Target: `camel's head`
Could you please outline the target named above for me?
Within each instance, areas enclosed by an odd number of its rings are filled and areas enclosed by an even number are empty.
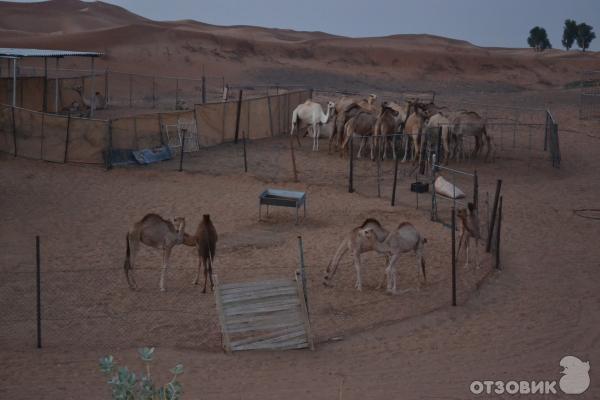
[[[361,238],[367,242],[376,241],[377,237],[376,233],[372,227],[367,227],[359,230],[358,235]]]
[[[173,223],[177,232],[179,233],[184,231],[185,227],[185,218],[183,217],[176,217],[173,219]]]
[[[367,102],[371,105],[376,101],[377,97],[377,95],[375,94],[369,94],[367,100]]]

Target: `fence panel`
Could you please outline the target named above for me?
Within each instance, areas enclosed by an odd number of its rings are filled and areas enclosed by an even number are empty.
[[[108,121],[75,118],[71,117],[69,131],[69,145],[67,162],[98,164],[103,164],[103,152],[108,146]]]
[[[12,154],[14,154],[14,147],[13,124],[13,116],[12,107],[5,105],[0,105],[0,151]]]
[[[64,163],[65,146],[67,134],[67,128],[70,123],[68,117],[51,115],[47,113],[44,117],[44,138],[42,148],[42,159],[48,161]]]
[[[21,157],[33,159],[41,159],[41,154],[43,114],[19,108],[14,109],[16,137],[16,147],[17,155]]]

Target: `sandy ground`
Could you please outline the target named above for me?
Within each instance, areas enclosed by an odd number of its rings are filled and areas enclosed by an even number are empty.
[[[290,183],[286,139],[270,139],[249,144],[250,172],[247,176],[230,167],[234,161],[241,170],[240,148],[223,146],[186,159],[186,172],[178,173],[176,161],[145,168],[126,168],[106,172],[95,167],[60,165],[1,157],[1,235],[2,239],[0,301],[4,308],[0,351],[5,366],[0,371],[0,395],[4,398],[106,398],[108,393],[95,364],[99,356],[109,351],[126,364],[136,366],[135,345],[158,344],[156,373],[181,361],[187,369],[182,378],[187,398],[340,398],[468,398],[471,380],[559,380],[559,360],[568,353],[590,361],[592,386],[582,398],[597,398],[600,382],[595,365],[600,356],[598,251],[595,239],[600,232],[599,222],[575,216],[574,208],[597,208],[598,124],[576,120],[570,95],[524,93],[510,103],[545,103],[550,96],[561,127],[562,169],[552,169],[548,160],[501,157],[491,165],[477,161],[460,166],[479,170],[482,192],[492,191],[496,178],[503,179],[504,206],[502,272],[491,272],[489,257],[480,270],[459,268],[459,308],[449,307],[449,230],[429,220],[426,196],[419,211],[407,189],[410,178],[402,176],[397,207],[390,207],[388,194],[378,200],[366,178],[357,182],[358,193],[348,195],[342,175],[347,162],[325,152],[311,153],[307,141],[297,155],[303,183]],[[297,234],[304,236],[313,326],[318,343],[316,351],[222,354],[213,297],[191,285],[196,259],[190,248],[176,248],[167,278],[168,292],[158,292],[159,253],[143,250],[138,275],[142,290],[133,294],[127,289],[121,272],[125,231],[137,218],[150,211],[187,216],[191,232],[203,213],[211,213],[221,236],[216,264],[221,282],[291,276],[298,265]],[[343,234],[368,216],[379,218],[387,227],[408,219],[428,236],[427,254],[430,282],[423,290],[392,297],[376,290],[383,260],[373,255],[365,258],[365,289],[359,293],[353,289],[354,272],[346,258],[331,290],[321,286],[322,273]],[[257,195],[265,186],[305,189],[309,195],[308,219],[296,227],[290,209],[273,210],[268,220],[257,222]],[[42,236],[45,331],[45,350],[34,350],[33,237]],[[412,256],[403,259],[399,283],[403,289],[418,287]],[[278,154],[270,158],[259,156],[258,148]],[[331,337],[343,337],[342,341],[330,342]]]

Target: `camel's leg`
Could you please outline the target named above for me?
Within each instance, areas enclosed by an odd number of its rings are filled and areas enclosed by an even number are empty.
[[[460,252],[462,244],[465,234],[465,230],[463,229],[461,229],[461,233],[460,235],[458,249],[456,255],[456,259],[460,258],[459,257]]]
[[[357,155],[357,159],[361,159],[362,157],[362,151],[365,144],[366,143],[366,139],[363,137],[361,140],[359,148]]]
[[[402,160],[401,160],[403,163],[407,161],[409,148],[409,139],[407,134],[404,134],[403,140],[404,144],[404,155]]]
[[[331,154],[332,150],[332,145],[335,141],[337,137],[336,121],[335,123],[334,121],[334,125],[331,136],[330,137],[328,143],[328,154]],[[336,149],[337,151],[337,148]]]
[[[168,267],[168,264],[172,248],[173,247],[165,247],[163,253],[163,264],[161,272],[160,285],[160,290],[162,291],[166,291],[166,289],[164,283],[166,271]]]
[[[394,294],[396,293],[396,274],[395,265],[399,257],[399,254],[393,254],[390,258],[389,264],[386,269],[387,277],[387,292]]]
[[[360,254],[356,251],[354,251],[353,254],[354,264],[357,276],[355,287],[357,290],[361,291],[362,289],[362,284],[361,275],[360,268],[361,270],[360,262],[361,264],[360,258]]]
[[[320,125],[316,125],[313,129],[314,134],[313,145],[313,150],[319,151],[319,143],[320,129]]]
[[[208,276],[208,262],[207,257],[203,257],[204,273],[204,286],[202,292],[202,293],[206,293],[206,288]]]
[[[215,291],[214,290],[213,274],[212,269],[212,257],[209,255],[211,254],[209,251],[208,266],[208,272],[210,280],[211,288],[211,292]]]

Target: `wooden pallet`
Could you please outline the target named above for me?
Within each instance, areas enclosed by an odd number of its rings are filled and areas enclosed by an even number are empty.
[[[226,352],[246,350],[281,350],[307,348],[314,349],[307,309],[301,280],[297,276],[296,280],[274,280],[242,283],[220,284],[215,276],[216,283],[215,288],[216,303],[223,336],[223,346]]]

